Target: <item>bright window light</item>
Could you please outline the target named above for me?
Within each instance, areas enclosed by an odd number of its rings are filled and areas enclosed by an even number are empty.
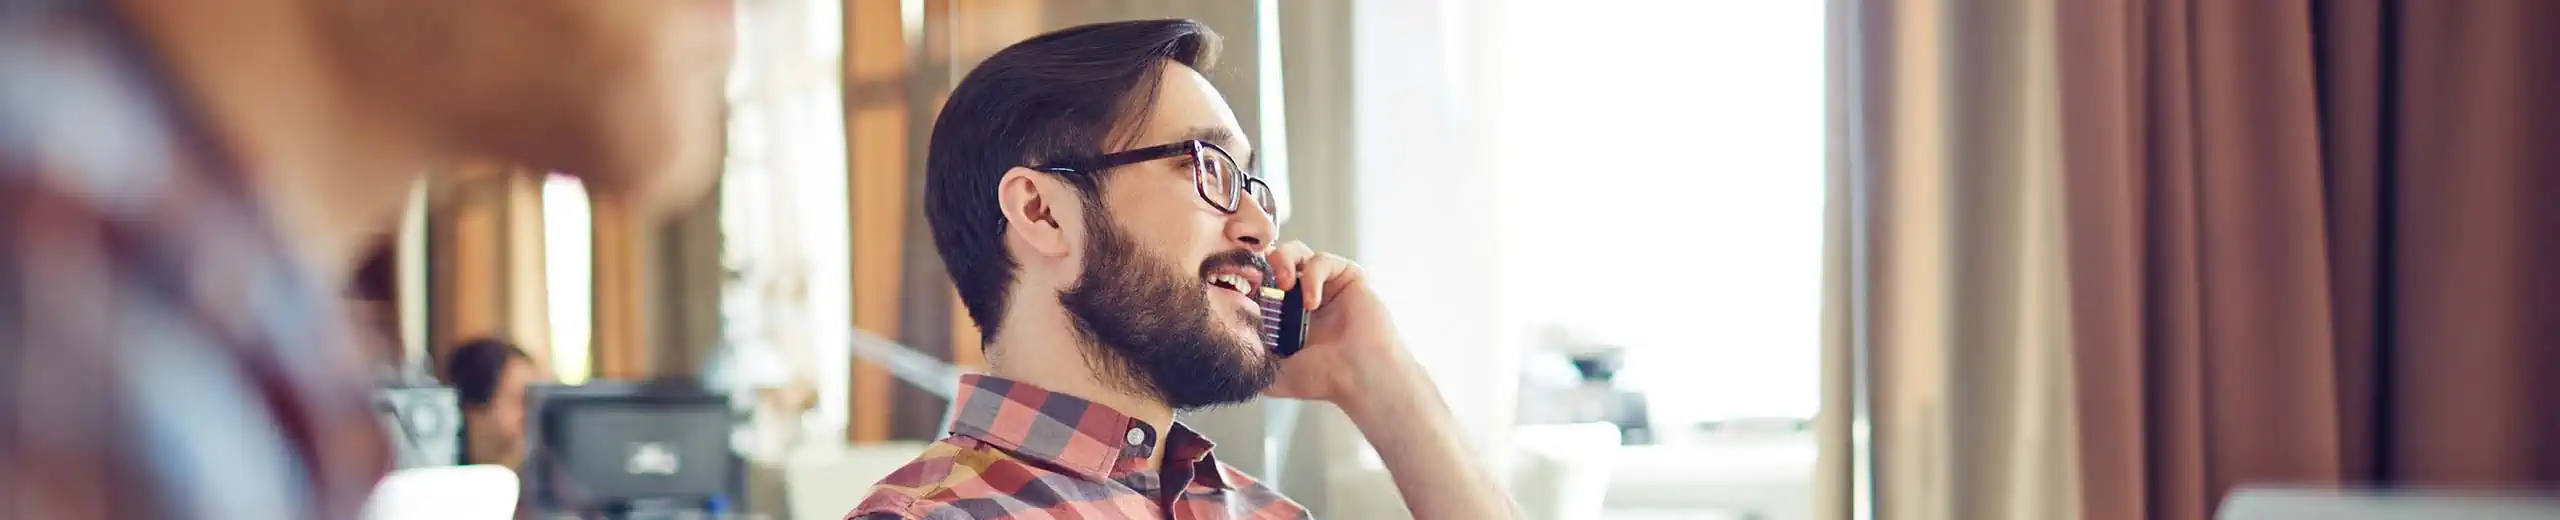
[[[591,376],[592,290],[592,249],[591,210],[587,194],[578,180],[562,175],[547,177],[542,189],[545,284],[550,335],[550,365],[558,382],[571,385],[582,384]]]
[[[1510,2],[1500,94],[1505,121],[1497,149],[1506,167],[1505,276],[1527,319],[1558,325],[1627,350],[1623,384],[1647,392],[1656,425],[1742,417],[1811,417],[1818,405],[1819,304],[1824,183],[1823,2],[1808,1],[1720,0],[1696,1],[1590,0]]]

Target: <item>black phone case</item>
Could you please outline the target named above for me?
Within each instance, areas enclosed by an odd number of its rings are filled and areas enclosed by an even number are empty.
[[[1272,352],[1283,357],[1289,357],[1303,349],[1308,326],[1302,286],[1286,291],[1284,297],[1276,299],[1265,298],[1263,302],[1264,332],[1266,347]]]

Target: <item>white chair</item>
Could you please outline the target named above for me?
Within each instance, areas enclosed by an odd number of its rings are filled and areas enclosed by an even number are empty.
[[[1510,491],[1528,518],[1567,520],[1597,520],[1603,517],[1605,500],[1622,440],[1620,429],[1611,422],[1519,426],[1511,433],[1514,461]]]

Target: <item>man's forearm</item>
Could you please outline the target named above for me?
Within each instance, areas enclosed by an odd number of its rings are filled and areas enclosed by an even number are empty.
[[[1383,460],[1412,515],[1418,519],[1488,519],[1521,518],[1514,504],[1499,488],[1488,469],[1467,448],[1467,444],[1452,413],[1431,381],[1414,365],[1407,376],[1382,377],[1366,395],[1339,403]]]

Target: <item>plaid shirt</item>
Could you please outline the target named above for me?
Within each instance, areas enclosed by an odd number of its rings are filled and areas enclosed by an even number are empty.
[[[329,284],[290,253],[289,242],[253,199],[246,176],[229,168],[153,75],[146,56],[121,32],[106,2],[26,0],[0,7],[0,519],[186,518],[256,519],[351,518],[388,463],[386,441],[369,406],[369,387]]]
[[[848,519],[1040,519],[1059,518],[1278,519],[1311,518],[1303,507],[1213,457],[1209,440],[1177,422],[1166,439],[1163,474],[1147,465],[1157,433],[1149,424],[1088,401],[995,376],[963,375],[950,436],[929,446],[916,460],[886,476]],[[1158,483],[1166,481],[1186,483],[1175,493]]]

